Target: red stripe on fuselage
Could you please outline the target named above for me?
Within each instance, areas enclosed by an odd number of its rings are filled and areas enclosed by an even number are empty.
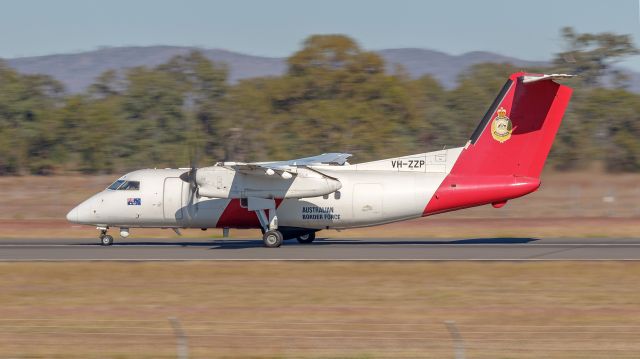
[[[255,212],[242,207],[240,204],[240,199],[231,199],[221,215],[216,225],[217,228],[222,228],[226,227],[231,228],[262,228]],[[275,199],[276,209],[282,203],[283,199]],[[269,211],[267,209],[267,216]]]

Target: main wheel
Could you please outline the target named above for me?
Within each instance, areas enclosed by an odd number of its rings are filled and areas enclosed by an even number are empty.
[[[265,247],[272,248],[276,248],[281,246],[283,242],[283,237],[282,233],[277,230],[270,230],[263,234],[263,240]]]
[[[109,235],[105,235],[100,237],[101,245],[104,246],[111,246],[113,243],[113,237]]]
[[[298,242],[304,244],[312,243],[315,239],[316,235],[315,232],[310,232],[308,233],[297,237]]]

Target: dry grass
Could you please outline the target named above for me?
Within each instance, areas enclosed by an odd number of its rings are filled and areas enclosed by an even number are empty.
[[[184,263],[0,263],[0,357],[156,358],[175,356],[175,342],[167,317],[178,317],[187,333],[192,358],[452,358],[451,341],[443,322],[449,320],[455,321],[465,341],[469,358],[636,358],[640,356],[640,293],[637,289],[640,263],[631,262],[475,263],[453,262],[438,263],[418,262],[192,262]]]
[[[613,236],[636,237],[640,235],[640,175],[609,175],[595,173],[548,173],[543,176],[543,186],[539,191],[524,198],[514,200],[500,210],[485,206],[387,226],[338,232],[326,231],[322,235],[334,237],[358,237],[362,236],[379,237],[466,237],[503,236],[552,237],[602,237]],[[96,237],[95,229],[69,225],[64,218],[68,210],[87,197],[107,186],[114,178],[110,176],[71,176],[67,177],[0,177],[0,237]],[[160,230],[135,230],[135,237],[163,237],[174,236],[173,232]],[[220,231],[203,232],[195,230],[185,232],[188,237],[211,237],[220,236]],[[231,231],[235,237],[259,237],[258,231]]]

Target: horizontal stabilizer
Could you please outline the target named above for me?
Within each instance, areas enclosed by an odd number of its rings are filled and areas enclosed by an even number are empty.
[[[575,75],[565,74],[541,74],[539,75],[524,75],[523,77],[523,81],[522,81],[524,84],[536,82],[538,81],[549,80],[565,79],[575,77]]]

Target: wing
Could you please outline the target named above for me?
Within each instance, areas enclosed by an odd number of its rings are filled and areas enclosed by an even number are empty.
[[[224,166],[244,174],[259,175],[265,175],[270,176],[277,174],[283,178],[288,179],[297,174],[297,167],[306,167],[316,165],[344,165],[351,154],[343,153],[325,153],[320,155],[284,161],[244,163],[228,162],[221,164]]]
[[[323,165],[344,165],[347,159],[353,155],[346,153],[325,153],[320,155],[315,156],[296,159],[286,161],[268,162],[259,162],[254,164],[266,166],[273,168],[281,167]]]

